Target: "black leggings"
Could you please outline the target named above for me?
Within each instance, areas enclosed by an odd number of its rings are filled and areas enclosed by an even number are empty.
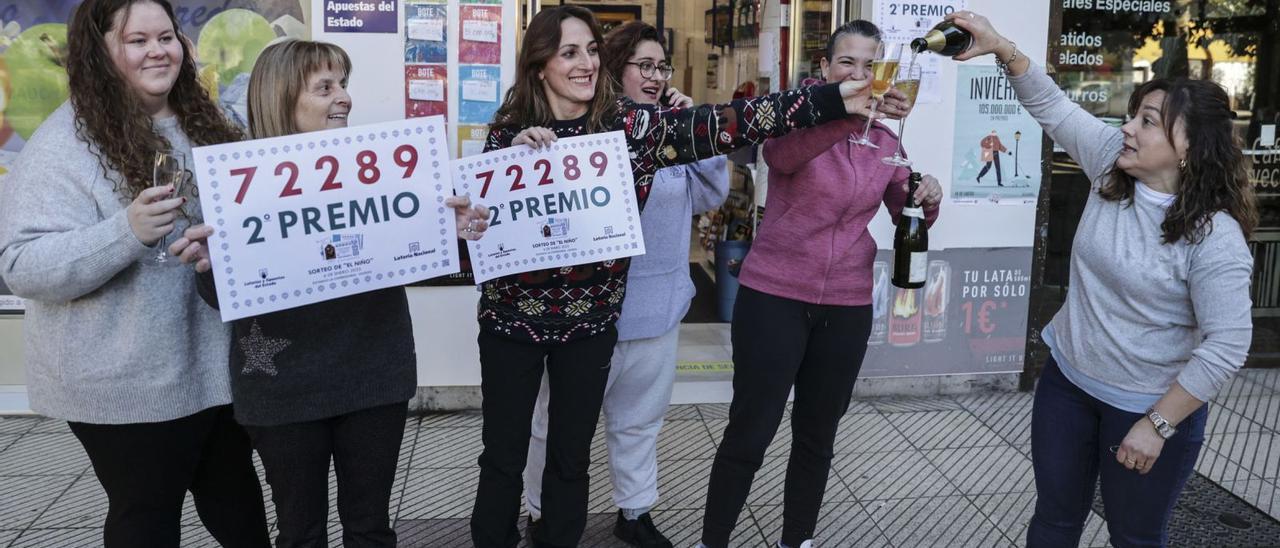
[[[848,407],[867,346],[872,317],[870,306],[816,305],[770,295],[741,285],[733,314],[732,335],[734,367],[733,396],[728,424],[712,468],[701,542],[712,548],[726,547],[759,467],[781,421],[789,392],[794,384],[795,395],[791,418],[793,437],[785,482],[782,543],[794,547],[813,537],[833,455],[834,440],[839,422]]]
[[[578,546],[586,524],[591,443],[599,416],[618,332],[611,326],[605,333],[565,343],[531,343],[510,339],[482,330],[478,338],[482,377],[483,451],[479,459],[480,472],[474,509],[470,523],[473,542],[479,548],[514,548],[520,541],[517,524],[535,404],[545,370],[549,388],[546,463],[543,473],[541,525],[531,533],[533,546]]]
[[[350,548],[395,547],[398,539],[390,521],[389,505],[407,414],[407,402],[362,409],[325,419],[272,426],[246,426],[261,458],[278,517],[276,548],[302,548],[328,546],[329,476],[331,459],[337,482],[337,510],[343,529],[343,546]]]
[[[182,507],[186,492],[191,490],[200,519],[220,545],[232,548],[265,548],[270,545],[261,488],[253,465],[249,438],[234,420],[231,405],[207,409],[186,417],[163,422],[110,425],[69,422],[70,428],[86,450],[95,472],[107,495],[109,508],[104,529],[105,547],[177,548],[180,544]]]

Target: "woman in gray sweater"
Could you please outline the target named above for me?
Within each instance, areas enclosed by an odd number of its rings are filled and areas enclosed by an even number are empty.
[[[1064,304],[1042,335],[1052,352],[1036,391],[1032,421],[1032,454],[1038,498],[1026,541],[1029,547],[1077,545],[1099,475],[1111,542],[1117,546],[1163,546],[1173,505],[1192,472],[1204,438],[1207,402],[1244,362],[1251,342],[1250,279],[1253,261],[1245,240],[1257,223],[1257,213],[1239,145],[1233,139],[1229,101],[1223,89],[1209,81],[1161,78],[1140,85],[1129,99],[1129,121],[1120,128],[1110,127],[1071,102],[1050,78],[979,15],[959,11],[947,18],[974,35],[973,46],[955,59],[963,60],[994,52],[1025,108],[1085,171],[1093,186],[1073,244],[1070,291]]]
[[[201,518],[221,546],[269,546],[262,494],[252,463],[249,438],[233,419],[227,367],[229,328],[197,296],[193,275],[173,262],[155,265],[156,244],[198,210],[190,183],[175,196],[173,185],[151,187],[156,153],[189,154],[191,146],[238,140],[241,136],[200,86],[189,42],[177,35],[179,26],[168,1],[86,0],[77,8],[68,30],[70,101],[54,111],[27,142],[0,196],[0,273],[14,293],[26,299],[25,351],[31,407],[41,414],[65,420],[86,451],[109,502],[103,541],[107,547],[177,547],[180,542],[180,520],[185,493],[191,491]]]

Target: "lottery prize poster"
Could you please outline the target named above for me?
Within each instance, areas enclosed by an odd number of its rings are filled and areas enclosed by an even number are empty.
[[[501,67],[497,65],[460,65],[459,70],[459,122],[465,124],[490,124],[499,106],[501,88]]]
[[[429,2],[415,2],[406,5],[405,39],[405,63],[421,63],[442,64],[447,62],[447,39],[448,35],[447,14],[447,5],[443,3]]]
[[[405,65],[406,99],[406,118],[412,118],[438,115],[443,116],[447,115],[447,66],[443,64],[428,65],[420,64]]]
[[[456,228],[453,211],[443,205],[451,193],[444,117],[428,117],[202,147],[193,150],[203,216],[217,230],[208,242],[222,320],[226,321],[286,309],[368,291],[397,286],[458,271]]]
[[[502,8],[498,5],[483,5],[463,3],[459,10],[461,34],[459,41],[458,63],[463,64],[477,64],[498,65],[501,61],[501,30]]]
[[[643,254],[645,250],[627,145],[622,131],[563,138],[541,151],[522,145],[456,160],[452,167],[455,192],[489,207],[491,225],[482,240],[467,242],[476,284],[502,276],[544,269],[592,263]]]

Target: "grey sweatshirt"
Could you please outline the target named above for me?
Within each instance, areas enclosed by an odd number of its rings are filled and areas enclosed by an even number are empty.
[[[0,184],[0,274],[15,295],[28,299],[24,332],[29,395],[33,411],[71,421],[105,424],[156,422],[183,417],[231,401],[227,368],[230,328],[197,296],[195,275],[184,265],[161,266],[143,265],[157,251],[140,244],[129,225],[125,210],[130,201],[115,190],[118,172],[105,177],[88,145],[76,136],[73,109],[66,102],[42,124],[24,147],[9,178]],[[190,144],[174,118],[157,122],[156,127],[178,151],[190,155]],[[195,211],[195,201],[188,199],[187,211]]]
[[[1139,394],[1164,394],[1175,380],[1195,398],[1207,402],[1243,364],[1251,343],[1251,303],[1249,294],[1252,258],[1238,223],[1224,211],[1212,216],[1212,233],[1194,245],[1184,239],[1170,245],[1161,242],[1165,206],[1157,200],[1143,199],[1116,202],[1103,199],[1095,190],[1105,181],[1123,145],[1121,130],[1107,125],[1074,104],[1040,68],[1034,66],[1024,74],[1010,79],[1023,105],[1057,143],[1083,168],[1095,191],[1090,194],[1074,240],[1070,266],[1071,287],[1063,306],[1052,321],[1056,349],[1076,371],[1115,388]]]
[[[657,337],[676,327],[687,311],[695,291],[689,272],[689,251],[692,215],[718,207],[728,194],[728,173],[724,156],[717,156],[694,163],[664,168],[657,172],[641,220],[646,253],[632,259],[621,316],[617,323],[619,341],[624,341]]]

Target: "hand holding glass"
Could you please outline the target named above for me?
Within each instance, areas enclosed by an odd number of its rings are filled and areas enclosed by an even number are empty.
[[[922,70],[920,66],[914,63],[914,53],[910,62],[907,66],[899,67],[893,86],[907,96],[908,114],[913,107],[920,87]],[[904,167],[909,167],[913,164],[902,154],[902,142],[907,114],[903,114],[899,119],[898,134],[898,145],[893,156],[882,158],[882,162],[886,164]]]
[[[161,187],[167,185],[173,185],[172,197],[179,196],[186,176],[185,156],[179,153],[156,152],[154,160],[153,177],[153,187]],[[157,244],[158,251],[152,261],[159,266],[177,262],[169,259],[166,250],[167,235],[162,237]]]

